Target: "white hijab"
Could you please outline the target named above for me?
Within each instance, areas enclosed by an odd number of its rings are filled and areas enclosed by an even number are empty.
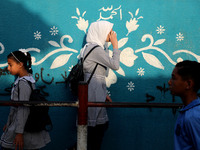
[[[96,21],[98,22],[93,22],[90,26],[88,30],[87,36],[86,39],[87,44],[82,48],[80,54],[82,58],[85,49],[87,45],[92,44],[97,44],[103,48],[103,50],[106,42],[107,36],[113,27],[113,23],[111,23],[107,21]]]

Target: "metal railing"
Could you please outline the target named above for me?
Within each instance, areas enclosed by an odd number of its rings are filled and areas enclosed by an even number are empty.
[[[87,105],[87,107],[103,107],[120,108],[177,108],[177,109],[183,106],[182,105],[181,103],[148,103],[130,102],[88,102]],[[79,102],[61,101],[46,101],[48,102],[40,101],[36,102],[34,101],[28,102],[30,101],[4,101],[0,100],[0,106],[29,106],[41,106],[58,107],[79,107]]]
[[[38,106],[61,107],[77,107],[78,109],[78,117],[77,136],[77,150],[87,150],[87,108],[90,107],[102,107],[125,108],[173,108],[177,109],[182,107],[182,103],[147,103],[127,102],[88,102],[88,87],[87,83],[80,83],[79,86],[78,102],[71,102],[45,101],[38,102],[34,101],[0,101],[0,106]]]

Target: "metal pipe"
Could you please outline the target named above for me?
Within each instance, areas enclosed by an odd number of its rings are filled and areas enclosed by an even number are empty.
[[[181,103],[147,103],[129,102],[104,102],[106,103],[100,102],[88,102],[88,107],[113,107],[136,108],[179,108],[183,106],[183,104]],[[61,102],[55,101],[45,101],[47,102],[39,101],[4,101],[0,101],[0,106],[42,106],[59,107],[79,107],[79,102],[65,102],[59,101]]]
[[[46,102],[42,101],[0,101],[0,106],[44,106],[59,107],[78,107],[78,102],[65,102],[49,101],[44,101]]]
[[[42,106],[61,107],[78,107],[78,118],[77,137],[77,150],[87,150],[87,108],[90,107],[102,107],[129,108],[181,108],[183,104],[179,103],[147,103],[127,102],[104,102],[106,103],[100,102],[88,102],[88,84],[82,82],[79,86],[78,102],[66,102],[48,101],[44,102],[38,101],[0,101],[0,106]]]
[[[104,102],[106,103],[100,102],[88,102],[88,107],[118,107],[122,108],[120,107],[131,108],[129,107],[134,108],[180,108],[184,105],[180,103],[145,103],[129,102]]]

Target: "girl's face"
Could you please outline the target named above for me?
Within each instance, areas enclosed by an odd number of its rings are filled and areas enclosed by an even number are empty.
[[[113,30],[112,28],[111,30],[107,36],[106,42],[110,42],[110,39],[111,33]]]
[[[8,71],[13,75],[18,75],[22,67],[22,63],[17,62],[13,59],[12,58],[8,58],[7,60],[8,64]]]

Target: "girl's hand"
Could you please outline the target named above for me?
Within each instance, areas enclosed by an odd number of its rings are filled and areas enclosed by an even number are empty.
[[[16,134],[14,142],[15,146],[15,150],[23,150],[24,143],[23,134],[17,133],[19,134]]]
[[[8,125],[4,125],[3,130],[4,132],[6,130],[7,126]]]
[[[112,102],[112,100],[107,94],[106,98],[106,102]]]
[[[113,49],[118,49],[118,46],[117,35],[115,31],[111,31],[110,36],[110,41],[113,47]]]

